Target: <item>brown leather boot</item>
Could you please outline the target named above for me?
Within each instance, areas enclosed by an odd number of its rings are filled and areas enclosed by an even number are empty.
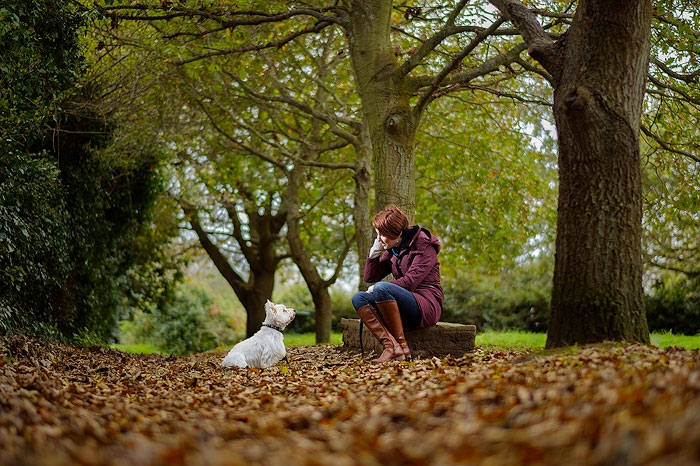
[[[394,300],[388,300],[375,303],[381,316],[386,324],[387,328],[402,349],[402,352],[406,359],[410,359],[411,355],[410,350],[404,335],[403,326],[397,302]]]
[[[373,365],[386,362],[393,360],[405,360],[402,348],[386,327],[374,307],[370,305],[365,305],[357,310],[357,314],[373,335],[377,338],[384,348],[382,355],[378,358],[372,360]]]

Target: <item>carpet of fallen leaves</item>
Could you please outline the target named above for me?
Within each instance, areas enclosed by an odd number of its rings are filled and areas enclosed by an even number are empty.
[[[644,346],[598,345],[551,353],[481,349],[458,358],[426,359],[373,366],[349,349],[337,346],[290,347],[289,361],[267,369],[221,369],[222,351],[190,356],[136,355],[99,347],[79,348],[18,336],[0,337],[0,465],[324,465],[557,465],[700,465],[700,352],[676,348],[662,349]]]

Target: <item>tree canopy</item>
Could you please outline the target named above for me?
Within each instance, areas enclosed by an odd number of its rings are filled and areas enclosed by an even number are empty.
[[[45,148],[50,157],[23,157],[13,170],[32,167],[36,178],[57,191],[19,193],[12,199],[44,197],[58,211],[75,209],[73,215],[39,215],[57,234],[95,202],[67,206],[61,190],[77,190],[78,199],[100,200],[91,225],[73,229],[83,245],[105,250],[111,247],[96,240],[108,233],[131,236],[148,218],[158,190],[170,197],[160,206],[180,207],[176,222],[195,233],[243,303],[249,300],[249,333],[257,327],[259,302],[273,293],[275,272],[280,265],[293,262],[310,291],[320,318],[316,334],[323,341],[330,325],[329,287],[339,280],[350,283],[348,257],[359,274],[373,234],[369,220],[373,211],[395,201],[444,240],[443,273],[456,307],[469,306],[469,295],[458,288],[489,289],[517,269],[538,276],[551,275],[557,235],[566,230],[554,224],[574,202],[561,197],[563,147],[584,147],[578,142],[563,146],[566,126],[584,134],[584,123],[563,126],[561,109],[570,110],[573,102],[597,102],[602,115],[615,106],[601,87],[567,81],[560,62],[568,45],[579,39],[578,16],[594,16],[602,4],[547,1],[523,4],[513,1],[427,3],[419,7],[378,0],[338,2],[216,4],[198,1],[129,3],[114,1],[54,9],[50,1],[37,3],[34,10],[21,2],[2,9],[2,35],[18,47],[3,48],[1,66],[22,71],[3,75],[9,91],[3,94],[3,140],[32,154]],[[698,267],[694,252],[697,184],[697,7],[691,2],[659,2],[650,13],[648,69],[639,74],[644,83],[639,116],[628,115],[630,137],[604,149],[601,143],[614,137],[593,137],[600,145],[581,151],[584,158],[629,144],[642,170],[631,199],[613,198],[587,204],[611,225],[638,224],[640,261],[634,266],[635,308],[640,308],[642,253],[646,270],[658,278],[673,270],[691,277]],[[56,110],[71,108],[61,94],[79,82],[83,91],[72,109],[92,109],[103,121],[81,156],[68,130],[88,128],[84,114],[71,122]],[[590,188],[590,200],[614,192],[621,178],[599,164],[602,175],[564,176],[564,192],[578,193]],[[585,216],[571,210],[573,247],[594,236],[578,224]],[[606,204],[645,214],[637,219],[607,213]],[[84,285],[106,273],[98,268],[72,277]],[[26,202],[7,205],[7,219],[19,218]],[[16,261],[3,269],[7,276],[28,277]],[[80,272],[72,263],[59,261],[58,275]],[[55,139],[72,144],[73,152],[52,152]],[[599,241],[601,256],[590,260],[599,267],[607,256],[607,240]],[[99,14],[88,30],[77,27],[89,12]],[[82,41],[65,34],[52,43],[54,30],[80,32]],[[608,59],[626,47],[612,40],[605,55]],[[167,191],[156,184],[151,174],[162,174],[168,182]],[[56,234],[50,241],[68,246],[71,235]],[[52,12],[41,24],[33,17],[45,6]],[[47,243],[37,224],[29,226],[32,237]],[[616,26],[605,23],[601,33],[617,38]],[[558,275],[571,284],[583,282],[565,271]],[[41,260],[25,251],[27,269]],[[59,44],[65,55],[46,49],[47,43]],[[29,148],[28,127],[40,136]],[[115,242],[114,252],[124,253],[123,239]],[[617,303],[617,299],[596,299],[592,302]],[[574,270],[588,259],[581,255]]]
[[[102,10],[111,20],[115,44],[144,46],[143,38],[122,35],[120,25],[136,22],[156,33],[150,48],[158,50],[171,68],[180,68],[196,76],[222,76],[240,98],[223,105],[225,94],[210,94],[199,100],[224,112],[248,113],[255,118],[236,135],[263,141],[293,164],[301,160],[297,151],[289,151],[290,135],[280,135],[278,125],[290,114],[314,118],[325,133],[354,148],[355,203],[354,209],[359,257],[369,244],[368,215],[370,201],[356,195],[373,189],[375,209],[390,201],[404,206],[421,221],[433,224],[446,204],[439,185],[452,175],[433,171],[450,164],[450,157],[443,152],[421,160],[421,176],[414,176],[419,165],[416,150],[422,128],[434,128],[446,142],[461,131],[445,132],[450,116],[437,123],[425,115],[440,115],[440,100],[457,95],[465,113],[480,106],[491,96],[490,108],[516,102],[528,118],[510,122],[521,131],[521,142],[515,136],[505,150],[512,159],[530,160],[530,168],[501,167],[468,173],[474,179],[490,179],[481,192],[472,184],[474,211],[479,211],[482,233],[511,251],[503,256],[524,258],[532,254],[551,254],[554,233],[551,189],[558,184],[553,180],[554,166],[542,150],[552,150],[551,136],[537,109],[551,105],[546,82],[557,88],[563,78],[555,49],[563,45],[577,13],[589,11],[587,2],[575,8],[566,3],[546,2],[526,8],[516,2],[492,2],[503,14],[488,4],[461,2],[410,7],[379,1],[353,1],[330,5],[320,3],[289,7],[273,4],[217,8],[183,2],[177,4],[103,5]],[[317,104],[321,101],[287,63],[297,61],[298,71],[315,67],[314,60],[326,56],[335,57],[338,67],[350,65],[353,74],[345,72],[346,81],[328,61],[323,76],[333,76],[334,83],[324,89],[339,104],[335,113]],[[687,10],[655,9],[654,22],[641,28],[662,36],[670,32],[691,38],[694,29]],[[663,41],[655,40],[651,69],[687,85],[692,74],[679,72]],[[445,238],[465,240],[481,229],[457,221],[444,230]],[[638,124],[651,144],[662,149],[666,143],[660,133]],[[495,151],[506,140],[481,129],[487,150]],[[647,82],[677,96],[684,92],[680,87],[662,83],[658,77]],[[419,198],[415,193],[422,176],[434,181]],[[286,113],[259,112],[263,100]],[[462,257],[474,257],[475,246],[461,243]],[[241,91],[257,103],[239,108]],[[641,261],[632,280],[641,291]],[[359,100],[338,97],[353,88]],[[526,149],[531,155],[514,156],[513,146]],[[370,167],[374,182],[370,186],[362,171]],[[262,121],[273,122],[274,131],[258,126]],[[539,23],[517,20],[522,12]],[[367,165],[365,154],[369,145],[372,152],[371,165]],[[505,198],[504,193],[518,191],[521,197]],[[540,144],[527,139],[543,134]],[[692,55],[692,51],[682,45],[679,50]],[[256,147],[258,155],[274,160]],[[340,30],[345,38],[334,38]],[[339,148],[328,155],[342,154]],[[278,134],[275,142],[267,135]],[[216,86],[225,91],[227,83]],[[464,152],[457,159],[464,163]],[[209,118],[213,111],[204,109]]]

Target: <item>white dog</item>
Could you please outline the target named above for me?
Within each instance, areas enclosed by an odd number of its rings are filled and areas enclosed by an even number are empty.
[[[286,350],[284,345],[282,330],[295,319],[296,311],[281,304],[275,304],[268,300],[265,305],[266,316],[261,328],[251,337],[236,344],[225,357],[221,364],[225,367],[251,367],[264,368],[269,367],[286,357]]]

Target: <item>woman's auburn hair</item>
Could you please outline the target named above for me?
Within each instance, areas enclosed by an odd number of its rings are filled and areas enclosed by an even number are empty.
[[[396,205],[391,204],[374,216],[372,223],[374,228],[383,236],[390,238],[397,238],[405,231],[409,229],[409,223],[407,215]]]

